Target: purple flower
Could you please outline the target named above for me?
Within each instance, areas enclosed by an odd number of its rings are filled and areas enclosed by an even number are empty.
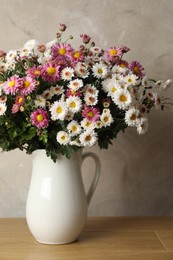
[[[141,64],[137,61],[131,61],[133,62],[129,63],[129,69],[139,78],[143,78],[141,77],[145,76],[144,69]]]

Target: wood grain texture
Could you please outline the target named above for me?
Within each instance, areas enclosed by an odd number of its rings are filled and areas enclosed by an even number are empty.
[[[105,260],[109,259],[126,260],[173,260],[173,217],[128,217],[105,217],[103,218],[89,218],[85,229],[77,242],[65,245],[44,245],[37,242],[35,240],[28,229],[25,219],[0,219],[0,259],[25,260],[23,259],[42,260],[67,259],[73,260],[78,259]]]

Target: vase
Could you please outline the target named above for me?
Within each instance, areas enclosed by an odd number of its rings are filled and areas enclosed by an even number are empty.
[[[100,174],[100,162],[98,158],[95,154],[90,152],[82,154],[82,152],[76,152],[71,159],[68,159],[64,156],[57,157],[57,161],[55,162],[49,157],[47,157],[45,150],[38,150],[33,153],[33,160],[32,173],[26,205],[26,220],[30,231],[38,242],[46,244],[64,244],[73,242],[77,240],[85,225],[87,217],[87,210],[98,181]],[[96,165],[95,169],[95,173],[89,189],[86,194],[85,191],[81,171],[81,166],[83,162],[87,157],[92,157],[94,160]]]

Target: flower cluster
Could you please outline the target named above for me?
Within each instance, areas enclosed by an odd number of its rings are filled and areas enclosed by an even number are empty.
[[[74,37],[70,36],[66,41],[62,41],[62,36],[66,28],[66,24],[60,24],[60,32],[56,34],[56,39],[46,44],[40,44],[35,40],[31,40],[25,43],[22,49],[12,50],[7,53],[0,51],[0,147],[4,150],[8,151],[16,148],[23,149],[30,153],[37,149],[46,149],[48,155],[55,161],[57,154],[64,154],[69,158],[74,152],[82,147],[88,146],[91,147],[97,143],[101,148],[107,148],[112,139],[116,137],[118,132],[128,127],[135,127],[138,134],[143,134],[147,131],[148,125],[147,115],[150,111],[152,107],[164,107],[167,100],[159,95],[161,90],[165,90],[170,84],[172,80],[162,81],[158,81],[150,80],[145,76],[144,69],[140,63],[136,61],[129,62],[123,59],[123,55],[130,50],[124,46],[116,47],[114,46],[104,50],[96,46],[94,42],[91,42],[91,37],[85,34],[80,35],[82,44],[76,51],[68,41]]]

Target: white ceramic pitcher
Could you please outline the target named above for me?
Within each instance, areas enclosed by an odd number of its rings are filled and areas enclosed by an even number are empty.
[[[87,217],[87,209],[97,184],[100,173],[100,162],[97,156],[93,153],[84,153],[78,152],[70,159],[68,159],[64,156],[59,156],[55,164],[46,154],[45,150],[38,150],[33,153],[33,164],[32,175],[28,195],[26,206],[26,218],[29,229],[38,242],[48,244],[63,244],[72,242],[76,240],[82,231],[85,225]],[[95,160],[96,168],[94,176],[87,195],[85,192],[81,172],[81,167],[83,160],[88,157],[91,157]]]

